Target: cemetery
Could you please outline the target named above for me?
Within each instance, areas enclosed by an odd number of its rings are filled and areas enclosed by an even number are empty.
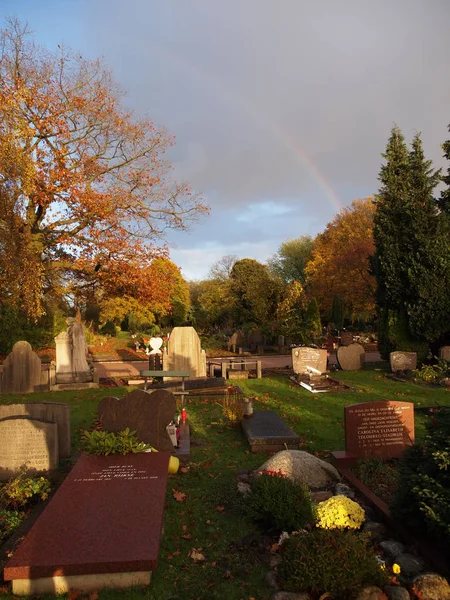
[[[174,11],[152,8],[152,35],[144,8],[96,12],[83,19],[43,0],[38,37],[18,17],[7,17],[1,31],[0,96],[0,599],[129,600],[450,600],[450,141],[441,139],[443,89],[437,78],[411,93],[418,62],[432,78],[446,64],[428,52],[443,54],[447,18],[439,7],[416,7],[397,22],[395,8],[352,7],[352,19],[328,6],[326,22],[308,6],[307,29],[323,33],[316,42],[298,28],[304,20],[297,6],[259,10],[228,14],[228,3],[215,10],[176,8],[182,18],[166,32],[163,21]],[[408,143],[398,125],[392,126],[380,164],[369,164],[393,115],[415,120],[434,135],[426,142],[444,166],[427,159],[418,129]],[[340,97],[328,84],[342,81],[347,69],[361,83],[367,73],[377,94],[363,92]],[[120,79],[138,87],[126,98],[114,66],[94,56],[99,43],[120,63]],[[419,27],[425,42],[401,54],[388,42],[400,40],[385,25],[413,40]],[[67,45],[64,34],[88,43],[90,59]],[[177,247],[174,241],[194,224],[201,230]],[[152,118],[158,115],[176,125],[173,133]],[[196,43],[179,43],[184,26]],[[52,37],[58,22],[64,35],[60,45]],[[361,40],[342,29],[356,23]],[[293,85],[300,63],[301,98]],[[38,39],[51,39],[53,49],[39,46]],[[210,264],[221,247],[231,252]],[[17,2],[26,15],[33,3]],[[173,83],[184,92],[169,96]],[[433,39],[424,35],[434,22]],[[392,64],[397,79],[387,77]],[[182,145],[171,149],[179,135]]]
[[[402,383],[388,377],[397,364],[367,364],[349,342],[350,355],[338,358],[333,376],[347,391],[329,389],[327,394],[313,394],[297,381],[310,376],[323,378],[329,371],[329,356],[320,349],[302,347],[292,348],[292,371],[283,370],[240,381],[238,388],[222,377],[188,377],[185,371],[166,370],[173,375],[164,379],[164,355],[160,370],[148,371],[148,380],[127,388],[83,388],[0,395],[0,459],[4,487],[27,465],[30,475],[45,475],[55,487],[43,513],[29,526],[26,518],[16,531],[25,536],[21,544],[10,535],[2,538],[2,564],[5,586],[10,582],[13,595],[69,593],[77,589],[108,599],[109,588],[149,589],[149,598],[162,598],[169,588],[201,598],[200,586],[211,585],[223,597],[233,594],[234,587],[248,588],[248,595],[269,599],[290,576],[282,557],[291,542],[279,543],[279,536],[291,519],[301,524],[302,515],[287,517],[288,496],[281,514],[270,495],[259,505],[256,500],[268,492],[255,478],[258,473],[271,474],[277,484],[271,494],[284,494],[284,477],[302,494],[306,490],[314,511],[327,510],[327,502],[352,502],[364,512],[358,527],[370,532],[388,575],[387,579],[364,575],[369,583],[387,586],[389,578],[406,591],[413,585],[447,585],[442,577],[449,576],[449,565],[433,547],[433,541],[422,532],[412,533],[393,518],[388,504],[374,493],[374,481],[364,477],[362,466],[376,464],[378,484],[383,481],[383,468],[396,469],[406,449],[425,439],[430,417],[450,406],[445,390]],[[94,455],[109,444],[117,449],[132,448],[131,454]],[[193,356],[187,363],[170,363],[173,369],[195,364]],[[192,355],[202,357],[200,346],[194,345]],[[62,468],[67,473],[62,482],[57,474]],[[42,500],[24,513],[32,515]],[[339,536],[339,528],[329,534]],[[390,483],[395,498],[395,483]],[[358,552],[370,552],[362,546]]]

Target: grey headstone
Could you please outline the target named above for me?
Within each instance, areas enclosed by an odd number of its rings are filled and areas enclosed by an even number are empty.
[[[297,347],[292,349],[292,360],[294,373],[303,375],[307,373],[307,367],[312,367],[323,373],[327,370],[327,351],[328,350],[308,347]]]
[[[49,423],[23,416],[4,419],[0,421],[0,480],[8,480],[23,467],[31,470],[44,471],[56,469],[58,465],[58,439],[56,423]]]
[[[12,352],[8,355],[3,364],[2,393],[9,393],[13,394],[30,393],[40,391],[41,387],[41,361],[28,342],[24,341],[19,341],[13,347]]]
[[[55,337],[56,351],[56,380],[57,384],[75,383],[84,383],[92,381],[93,379],[87,360],[88,350],[82,323],[73,318],[68,318],[66,321],[68,326],[67,331],[61,333]]]
[[[25,416],[47,422],[54,422],[57,423],[59,455],[60,458],[69,458],[71,454],[70,406],[66,403],[48,402],[29,402],[24,404],[16,404],[0,405],[0,420],[11,417],[18,416]]]
[[[417,363],[417,353],[413,352],[394,351],[390,353],[390,364],[392,372],[401,371],[407,371],[416,369]]]

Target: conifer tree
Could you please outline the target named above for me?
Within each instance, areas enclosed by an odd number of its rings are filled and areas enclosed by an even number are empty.
[[[442,181],[446,184],[446,188],[442,192],[440,197],[437,202],[439,207],[442,212],[450,217],[450,165],[449,165],[446,176],[442,177]],[[450,139],[443,143],[442,148],[444,151],[444,157],[450,161]],[[450,133],[450,124],[448,127]]]

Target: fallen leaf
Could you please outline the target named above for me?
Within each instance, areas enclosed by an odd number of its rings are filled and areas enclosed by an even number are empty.
[[[172,488],[173,496],[174,499],[178,502],[183,502],[186,500],[187,496],[188,495],[175,488]]]
[[[224,509],[224,507],[222,506],[216,506],[216,510],[220,512],[222,512]]]
[[[192,539],[193,536],[190,534],[189,533],[181,535],[182,538],[188,540]]]
[[[189,553],[189,557],[196,562],[206,561],[205,557],[201,551],[200,552],[201,549],[192,548]]]
[[[183,467],[179,467],[181,468],[179,469],[181,473],[187,473],[189,471],[189,467],[187,466],[181,466]]]
[[[179,555],[180,553],[180,551],[176,550],[178,551],[174,551],[172,554],[168,555],[167,554],[167,559],[170,560],[175,557]]]
[[[94,591],[95,592],[90,593],[89,598],[89,600],[98,600],[99,595],[98,592]]]
[[[211,521],[209,519],[205,521],[205,524],[209,525],[210,523],[211,525]]]

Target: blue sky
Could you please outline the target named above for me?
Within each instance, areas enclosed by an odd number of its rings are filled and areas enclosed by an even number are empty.
[[[450,3],[446,0],[341,0],[228,0],[224,2],[201,0],[1,0],[0,12],[27,21],[38,42],[50,48],[63,43],[91,58],[103,56],[127,94],[125,102],[139,114],[145,113],[176,136],[176,146],[170,151],[174,178],[189,181],[209,202],[212,212],[187,233],[170,234],[171,255],[188,279],[204,278],[213,262],[228,254],[265,261],[289,238],[321,232],[339,208],[376,191],[381,158],[392,125],[397,122],[409,141],[416,130],[422,132],[426,154],[439,166],[444,166],[440,144],[448,137],[447,126],[450,122]]]

